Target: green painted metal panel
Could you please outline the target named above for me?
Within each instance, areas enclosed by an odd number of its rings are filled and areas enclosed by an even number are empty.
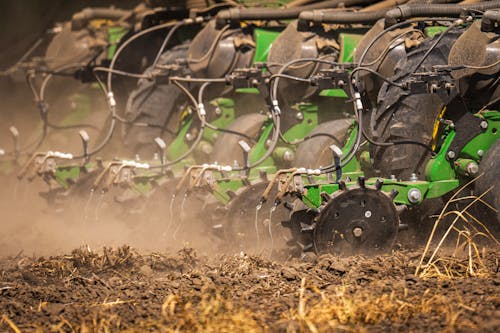
[[[256,28],[254,31],[254,37],[256,42],[256,46],[253,61],[253,63],[259,62],[263,62],[267,61],[268,55],[271,48],[272,44],[282,31],[270,30]]]

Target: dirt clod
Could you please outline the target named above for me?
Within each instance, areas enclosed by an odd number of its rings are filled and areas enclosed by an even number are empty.
[[[243,254],[232,255],[198,256],[193,249],[185,249],[173,254],[154,253],[142,254],[127,246],[114,249],[105,247],[102,251],[92,251],[84,247],[74,250],[68,256],[5,258],[0,261],[0,331],[12,331],[14,326],[24,331],[33,331],[39,328],[47,332],[56,327],[63,331],[100,331],[108,330],[152,331],[277,332],[330,331],[334,330],[361,331],[450,331],[465,332],[477,330],[492,332],[500,331],[500,290],[497,274],[494,270],[498,250],[487,253],[484,264],[491,269],[489,276],[446,279],[440,278],[423,278],[413,275],[419,258],[400,250],[390,256],[341,258],[330,255],[320,256],[308,261],[294,259],[279,261]]]

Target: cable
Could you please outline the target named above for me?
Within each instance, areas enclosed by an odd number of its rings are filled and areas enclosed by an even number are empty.
[[[360,66],[359,66],[352,70],[352,71],[350,75],[352,79],[352,75],[357,72],[362,70],[365,71],[369,72],[375,75],[384,81],[391,85],[398,87],[402,89],[405,89],[404,85],[402,84],[397,83],[391,80],[384,76],[380,73],[368,67]]]
[[[402,22],[398,23],[387,28],[382,31],[372,39],[365,49],[360,57],[359,62],[360,64],[364,64],[364,61],[367,55],[369,50],[373,47],[375,43],[387,33],[402,27],[416,23],[430,21],[434,22],[439,21],[444,21],[453,22],[457,20],[454,18],[415,18],[417,19],[412,19]],[[356,80],[355,85],[359,84],[359,72],[354,80]]]
[[[202,138],[204,133],[206,122],[205,117],[200,111],[196,102],[196,101],[190,92],[183,85],[176,81],[172,81],[175,85],[181,89],[190,99],[197,112],[201,122],[199,130],[196,139],[186,152],[179,157],[173,160],[168,162],[161,166],[151,167],[154,168],[159,168],[173,165],[181,161],[190,155],[198,145]]]
[[[357,137],[355,143],[350,149],[346,157],[342,162],[341,167],[345,166],[355,155],[360,145],[362,136],[366,136],[363,130],[363,118],[358,111],[362,111],[362,109],[358,110],[356,103],[358,103],[362,106],[358,90],[360,90],[359,83],[360,85],[359,75],[360,69],[355,71],[351,72],[350,86],[352,92],[352,96],[358,96],[357,98],[353,99],[355,114],[357,121]],[[439,21],[444,21],[455,22],[456,18],[418,18],[416,19],[412,19],[392,25],[382,31],[372,39],[363,52],[359,60],[359,64],[363,64],[368,52],[379,39],[389,32],[414,23],[430,21],[434,22]],[[322,170],[336,168],[333,164],[325,168]],[[356,77],[354,81],[352,78],[354,73],[356,73]],[[381,73],[374,72],[378,74]],[[372,142],[376,142],[372,140]],[[417,144],[421,143],[414,143]]]
[[[173,81],[187,82],[198,83],[203,83],[207,82],[214,83],[220,82],[218,83],[225,83],[228,81],[224,78],[200,78],[182,77],[170,77],[170,80]]]
[[[184,23],[181,21],[172,27],[165,38],[156,56],[154,62],[153,60],[152,67],[154,68],[157,64],[160,59],[161,56],[168,43],[172,37],[173,35]]]
[[[268,78],[269,80],[269,82],[279,77],[293,80],[303,82],[309,83],[312,81],[309,79],[305,79],[300,77],[284,74],[273,74]]]
[[[169,22],[155,26],[149,28],[141,31],[132,36],[128,39],[116,50],[115,54],[112,59],[109,67],[110,71],[107,77],[107,84],[108,90],[112,92],[112,72],[116,64],[118,58],[125,48],[129,45],[134,41],[143,36],[152,32],[172,27],[180,23],[178,22]],[[185,19],[181,22],[184,24],[188,24],[201,23],[206,19],[200,17],[193,19]]]
[[[133,73],[119,70],[111,69],[104,67],[95,67],[94,66],[93,71],[100,72],[105,72],[113,74],[120,75],[133,78],[142,79],[146,79],[151,80],[153,77],[153,75],[141,74]]]
[[[236,131],[222,128],[215,126],[212,124],[207,122],[206,125],[209,128],[213,130],[238,136],[242,137],[252,142],[255,142],[255,140],[249,136],[244,133],[243,133]],[[213,82],[205,82],[200,88],[198,94],[198,103],[199,107],[204,109],[203,96],[205,89]]]
[[[271,92],[271,97],[273,100],[277,100],[279,80],[281,75],[282,75],[286,68],[296,63],[305,62],[309,62],[322,63],[331,65],[335,65],[339,63],[316,58],[302,58],[300,59],[295,59],[291,61],[290,61],[282,66],[276,75],[276,78],[272,87]]]
[[[404,40],[400,42],[395,44],[391,44],[389,43],[388,45],[381,53],[376,59],[368,63],[358,64],[361,66],[367,67],[375,64],[384,58],[390,50],[402,44],[404,44]],[[417,32],[415,33],[419,33],[422,37],[424,37],[424,33],[420,30],[416,29],[413,29],[406,31],[396,36],[393,40],[397,40],[407,34]]]
[[[426,52],[413,69],[409,75],[413,75],[420,67],[430,54],[437,46],[447,33],[453,28],[463,23],[463,20],[460,19],[455,21],[445,30],[440,34],[436,40]]]
[[[189,59],[188,57],[188,62],[191,63],[199,63],[207,59],[212,57],[219,42],[222,38],[224,33],[229,29],[229,25],[225,25],[217,34],[216,37],[212,43],[210,47],[202,57],[195,59]]]

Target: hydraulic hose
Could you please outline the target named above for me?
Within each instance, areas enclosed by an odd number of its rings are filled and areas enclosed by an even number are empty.
[[[79,30],[85,28],[89,21],[97,18],[102,19],[107,19],[116,20],[131,14],[132,11],[113,8],[86,8],[81,11],[73,15],[71,23],[72,30]]]
[[[356,12],[336,11],[327,11],[321,10],[305,11],[299,14],[299,25],[303,26],[310,22],[318,23],[337,24],[356,24],[354,23],[370,24],[374,23],[385,16],[389,8],[391,8],[408,2],[408,0],[387,0],[378,2]]]
[[[459,17],[463,12],[468,10],[477,11],[487,11],[485,10],[500,8],[500,0],[495,0],[493,1],[489,1],[472,4],[412,4],[399,6],[388,11],[385,17],[385,21],[386,27],[396,24],[397,22],[416,17],[437,17],[441,16],[446,17]]]
[[[309,22],[319,23],[336,24],[349,24],[360,23],[369,24],[374,23],[385,16],[387,12],[387,9],[380,9],[380,10],[364,12],[353,12],[331,11],[316,10],[312,11],[307,11],[300,13],[299,18],[299,25],[303,25]]]
[[[495,28],[495,24],[499,24],[500,22],[500,11],[497,11],[489,10],[484,13],[481,24],[481,30],[487,32],[491,32]]]
[[[180,24],[184,25],[201,23],[205,21],[205,18],[199,17],[191,18],[185,19],[180,22],[175,23],[173,22],[169,22],[154,26],[141,31],[133,35],[128,39],[116,50],[115,54],[112,59],[109,67],[110,71],[107,77],[107,87],[110,92],[112,92],[112,75],[116,62],[120,55],[126,47],[130,45],[132,42],[145,35],[159,30],[171,28]],[[169,42],[165,43],[164,39],[164,45]]]
[[[233,8],[219,12],[216,17],[216,26],[218,29],[232,22],[238,22],[242,20],[262,20],[285,19],[293,19],[298,18],[301,12],[319,9],[335,8],[341,5],[345,7],[368,4],[375,2],[374,0],[329,0],[313,4],[303,6],[288,8],[277,9],[257,8]]]

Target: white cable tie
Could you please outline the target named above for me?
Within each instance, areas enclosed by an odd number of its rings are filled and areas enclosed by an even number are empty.
[[[199,111],[201,116],[204,117],[206,116],[206,111],[203,103],[199,103],[201,104],[198,104]]]
[[[150,168],[149,164],[145,163],[139,163],[135,161],[131,160],[124,160],[120,163],[122,163],[122,165],[135,168],[142,169],[148,169]]]
[[[354,95],[354,96],[356,103],[356,107],[358,111],[362,111],[363,110],[363,106],[359,92],[355,92]]]
[[[62,159],[66,159],[70,160],[73,159],[73,155],[70,153],[65,153],[59,152],[55,151],[57,152],[51,152],[53,153],[49,155],[51,156]]]
[[[113,92],[108,92],[108,94],[107,94],[109,106],[113,108],[116,107],[116,100],[115,100]]]

